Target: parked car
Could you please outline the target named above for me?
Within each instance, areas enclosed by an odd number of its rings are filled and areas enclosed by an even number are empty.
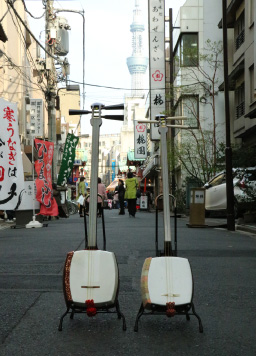
[[[234,202],[234,207],[235,217],[238,217],[242,213],[251,208],[254,203],[256,211],[256,167],[251,167],[247,168],[239,168],[233,169]],[[206,190],[205,199],[205,207],[206,213],[213,211],[225,212],[227,208],[226,187],[226,172],[222,171],[213,178],[207,183],[203,186]]]

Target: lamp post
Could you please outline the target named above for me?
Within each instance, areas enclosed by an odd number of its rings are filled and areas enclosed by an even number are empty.
[[[229,89],[228,66],[228,55],[227,32],[227,19],[226,15],[227,9],[227,0],[222,0],[222,8],[223,14],[222,18],[223,36],[223,51],[224,73],[224,87],[225,109],[225,114],[226,136],[225,158],[226,160],[226,186],[227,208],[227,229],[231,231],[235,231],[234,206],[234,194],[233,185],[232,162],[232,152],[230,136],[230,119],[229,96]]]

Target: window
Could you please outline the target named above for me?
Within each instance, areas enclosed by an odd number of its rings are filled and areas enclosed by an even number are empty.
[[[181,38],[181,66],[197,66],[198,64],[198,34],[183,34]]]
[[[226,182],[226,177],[224,173],[221,174],[211,180],[209,183],[211,187],[213,186],[217,186]]]
[[[184,120],[184,125],[188,125],[192,128],[198,128],[199,110],[199,102],[198,95],[188,96],[190,95],[185,95],[181,97],[180,97],[175,110],[175,116],[185,116],[188,118],[185,122]]]
[[[243,43],[245,39],[245,21],[244,10],[237,20],[235,26],[235,47],[237,51]]]
[[[245,87],[243,82],[239,87],[236,88],[235,93],[236,112],[236,119],[244,115],[245,109]]]
[[[254,0],[249,0],[249,28],[254,22]]]
[[[178,44],[177,42],[176,48],[174,54],[174,76],[175,78],[181,66],[187,67],[194,66],[198,66],[198,33],[183,33],[180,38]]]
[[[250,86],[250,103],[254,102],[255,101],[254,94],[254,66],[252,66],[249,68],[249,72]]]

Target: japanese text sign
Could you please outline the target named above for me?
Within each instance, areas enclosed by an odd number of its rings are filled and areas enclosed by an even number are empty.
[[[35,138],[35,145],[38,152],[38,159],[35,163],[35,169],[37,174],[36,185],[36,198],[41,204],[40,213],[41,215],[58,216],[58,205],[53,197],[52,180],[52,162],[54,150],[54,146],[53,142],[49,142],[40,140]]]
[[[165,11],[164,0],[149,0],[148,4],[149,12],[149,58],[150,66],[149,64],[150,86],[150,116],[151,120],[155,120],[155,116],[160,114],[165,111],[165,20],[164,22],[165,15]],[[160,140],[160,135],[158,131],[158,125],[151,125],[151,140]]]
[[[72,134],[68,133],[67,136],[64,149],[63,156],[59,173],[58,178],[57,184],[61,186],[65,185],[68,179],[71,175],[75,158],[76,151],[76,147],[79,141],[79,137],[76,136]]]
[[[31,134],[38,137],[43,137],[44,133],[44,129],[43,110],[43,100],[41,99],[31,99],[30,104],[30,126]]]
[[[22,192],[22,198],[21,203],[18,209],[17,208],[18,211],[25,210],[31,210],[34,204],[35,211],[40,209],[40,204],[37,200],[36,202],[36,189],[34,181],[25,181],[24,184],[24,192]],[[34,188],[33,190],[33,186],[34,184]]]
[[[17,104],[9,102],[3,99],[0,99],[0,210],[14,210],[18,207],[24,187],[24,176],[20,142],[19,137],[18,123],[17,108]]]
[[[135,159],[146,159],[147,157],[147,128],[146,124],[139,123],[136,121],[134,121],[134,155]]]

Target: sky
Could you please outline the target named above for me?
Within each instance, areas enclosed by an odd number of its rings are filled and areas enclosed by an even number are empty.
[[[85,21],[85,100],[83,104],[82,90],[82,86],[80,87],[81,95],[81,109],[90,110],[91,103],[101,103],[105,105],[124,103],[124,95],[130,95],[131,81],[131,77],[126,62],[127,57],[132,56],[132,34],[130,31],[130,26],[133,20],[133,10],[135,7],[135,0],[75,0],[71,1],[63,0],[56,0],[53,7],[59,9],[84,11]],[[68,12],[62,12],[58,15],[66,18],[71,28],[69,32],[69,52],[67,56],[70,66],[70,74],[69,76],[70,84],[76,84],[70,81],[82,83],[83,79],[83,23],[81,15]],[[45,33],[44,32],[44,17],[40,20],[34,20],[28,14],[28,19],[32,31],[44,46]],[[35,17],[42,15],[44,11],[42,1],[40,0],[25,0],[27,8]],[[148,0],[140,0],[140,5],[143,12],[144,25],[146,29],[144,33],[143,43],[146,57],[148,55],[147,32],[148,12],[147,14]],[[108,120],[104,120],[101,129],[101,134],[115,133],[120,132],[121,122]],[[166,9],[173,8],[175,21],[179,7],[183,5],[184,0],[166,0]],[[82,133],[91,133],[90,119],[90,115],[84,115],[82,118]],[[148,75],[146,75],[145,82],[145,89],[148,89]],[[123,89],[111,89],[105,87],[118,88]]]

